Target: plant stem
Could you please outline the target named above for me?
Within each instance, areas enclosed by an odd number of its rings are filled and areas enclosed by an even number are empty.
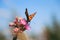
[[[17,40],[17,36],[16,36],[12,38],[14,39],[12,40]]]
[[[17,38],[19,40],[28,40],[28,38],[27,36],[24,32],[20,33],[19,31]]]

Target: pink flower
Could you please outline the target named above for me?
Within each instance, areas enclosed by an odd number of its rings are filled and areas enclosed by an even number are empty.
[[[9,25],[11,27],[15,25],[12,21]]]
[[[19,30],[19,28],[14,28],[13,30],[14,32],[18,32]]]
[[[20,32],[22,32],[26,30],[30,30],[30,27],[26,20],[21,17],[21,18],[16,17],[14,21],[15,22],[10,23],[9,25],[10,27],[14,27],[13,31],[16,32],[18,32],[20,29]]]
[[[15,25],[17,23],[19,19],[18,18],[17,16],[14,21]]]
[[[20,22],[20,24],[26,25],[27,23],[25,19],[21,19]]]
[[[30,30],[30,26],[28,24],[26,25],[25,26],[26,30]]]

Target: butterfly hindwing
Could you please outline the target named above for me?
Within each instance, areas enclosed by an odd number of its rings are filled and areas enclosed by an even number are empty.
[[[30,15],[29,16],[29,22],[32,20],[36,13],[36,12]]]

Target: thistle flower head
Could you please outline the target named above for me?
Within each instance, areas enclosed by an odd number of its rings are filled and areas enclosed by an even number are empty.
[[[21,18],[16,17],[13,23],[12,21],[9,25],[11,27],[16,27],[12,30],[15,32],[19,32],[18,31],[22,32],[26,30],[29,30],[30,28],[29,24],[27,22],[24,18],[21,17]]]

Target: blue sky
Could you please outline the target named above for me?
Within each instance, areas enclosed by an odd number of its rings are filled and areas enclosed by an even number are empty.
[[[11,22],[8,20],[11,20],[11,17],[13,13],[12,12],[12,8],[15,12],[16,10],[17,15],[15,16],[21,16],[26,18],[24,12],[25,14],[25,8],[28,8],[29,14],[36,12],[37,12],[35,16],[31,22],[30,24],[31,28],[31,32],[33,32],[37,33],[43,29],[41,28],[43,28],[45,23],[50,24],[51,24],[51,19],[52,13],[56,13],[57,19],[59,22],[60,18],[60,0],[0,0],[0,19],[1,21],[0,22],[1,26],[0,24],[0,29],[6,29],[7,31],[8,27],[8,23]]]

